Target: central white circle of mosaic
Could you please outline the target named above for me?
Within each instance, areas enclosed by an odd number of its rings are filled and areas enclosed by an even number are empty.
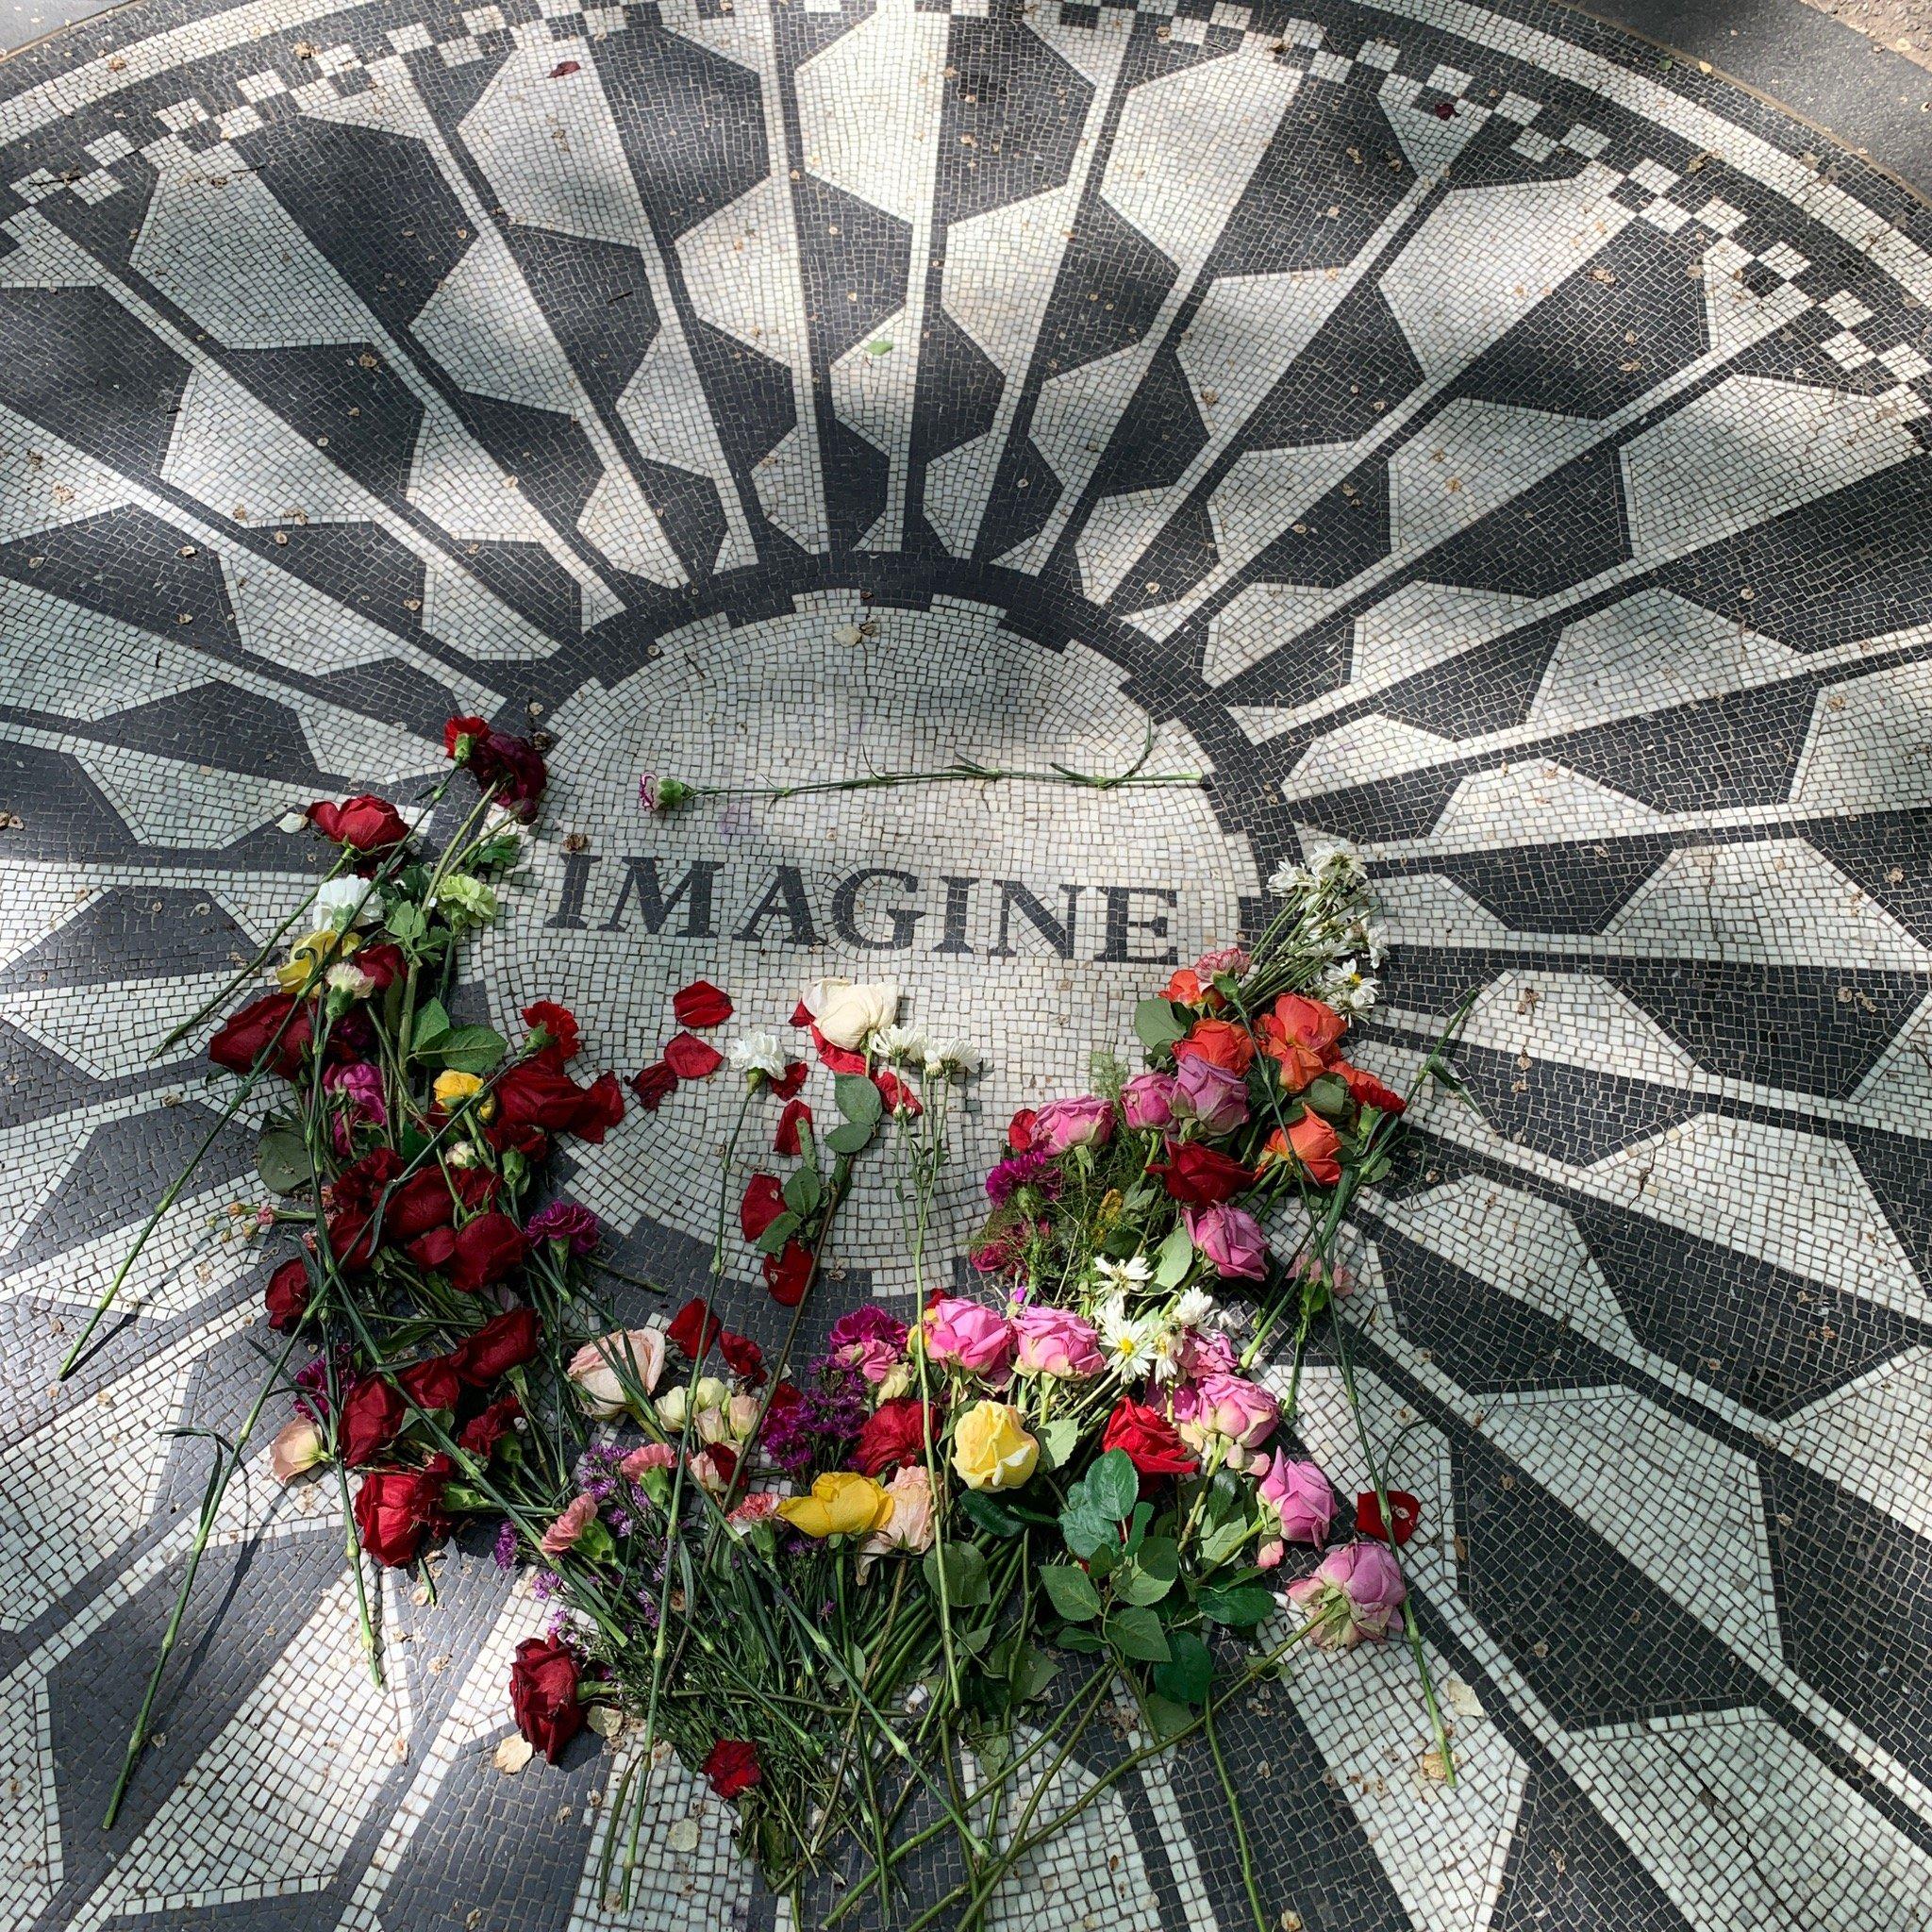
[[[850,596],[811,596],[791,613],[731,629],[722,617],[670,635],[652,661],[609,690],[591,682],[558,710],[547,831],[513,904],[476,962],[503,1024],[535,997],[564,998],[586,1020],[588,1057],[628,1073],[658,1058],[675,1028],[671,994],[700,975],[727,989],[738,1011],[715,1043],[744,1028],[775,1029],[791,1054],[812,1059],[808,1034],[788,1024],[803,987],[824,975],[898,981],[904,1019],[983,1051],[942,1190],[935,1252],[941,1257],[969,1242],[984,1209],[978,1185],[1012,1108],[1086,1087],[1092,1049],[1129,1044],[1132,1005],[1172,967],[1239,933],[1241,897],[1257,890],[1251,851],[1220,828],[1205,790],[1185,783],[1099,791],[1056,782],[942,781],[794,797],[701,797],[675,814],[647,814],[637,802],[641,772],[724,787],[781,786],[945,768],[963,758],[1009,769],[1119,774],[1146,751],[1150,720],[1123,693],[1120,669],[1077,641],[1053,651],[1004,628],[997,609],[940,597],[930,610],[857,610]],[[680,1087],[655,1115],[635,1107],[603,1147],[583,1150],[570,1190],[625,1232],[641,1217],[708,1241],[717,1200],[717,1149],[736,1112],[741,1088],[730,1072]],[[872,1156],[836,1228],[829,1257],[870,1273],[884,1293],[910,1291],[903,1216],[888,1154]],[[1143,774],[1204,771],[1201,749],[1174,726],[1158,726]],[[769,1147],[777,1108],[755,1105],[742,1144],[751,1161]],[[804,1095],[822,1118],[830,1110],[828,1075],[816,1067]]]

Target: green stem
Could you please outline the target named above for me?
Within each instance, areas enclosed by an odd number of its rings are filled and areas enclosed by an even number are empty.
[[[1213,1721],[1213,1705],[1210,1699],[1204,1708],[1203,1717],[1206,1738],[1225,1801],[1235,1834],[1244,1885],[1257,1932],[1272,1932],[1261,1904],[1254,1868],[1251,1848],[1235,1786],[1229,1775],[1219,1742]]]

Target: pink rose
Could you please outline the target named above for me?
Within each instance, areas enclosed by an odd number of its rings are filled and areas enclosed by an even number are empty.
[[[1190,1328],[1182,1331],[1178,1358],[1179,1374],[1185,1381],[1197,1382],[1215,1372],[1234,1373],[1238,1363],[1236,1352],[1227,1335],[1218,1328],[1206,1330]]]
[[[931,1361],[954,1364],[999,1387],[1008,1377],[1014,1343],[1013,1331],[1004,1316],[980,1304],[964,1298],[945,1297],[929,1304],[924,1322],[924,1346]]]
[[[648,1327],[625,1331],[616,1330],[583,1344],[575,1354],[567,1369],[567,1378],[576,1386],[583,1406],[591,1416],[607,1420],[622,1414],[629,1407],[626,1376],[648,1397],[656,1389],[664,1366],[666,1339],[662,1329]]]
[[[1053,1101],[1039,1109],[1032,1126],[1032,1147],[1056,1155],[1082,1145],[1105,1146],[1112,1134],[1112,1106],[1108,1100],[1091,1095]]]
[[[276,1436],[271,1448],[271,1470],[276,1480],[284,1486],[327,1458],[327,1451],[321,1428],[306,1412],[290,1421]]]
[[[593,1497],[579,1493],[544,1531],[541,1540],[541,1548],[546,1556],[560,1557],[572,1550],[597,1517],[597,1504]]]
[[[1201,1055],[1191,1055],[1180,1060],[1171,1099],[1173,1112],[1178,1118],[1195,1120],[1208,1135],[1225,1134],[1248,1123],[1250,1112],[1245,1074],[1219,1065]]]
[[[1336,1497],[1323,1472],[1312,1461],[1291,1460],[1278,1452],[1257,1465],[1259,1497],[1277,1515],[1283,1539],[1321,1546],[1325,1541],[1338,1507]]]
[[[1105,1366],[1095,1329],[1085,1320],[1064,1309],[1049,1306],[1021,1307],[1011,1320],[1018,1341],[1016,1367],[1021,1374],[1047,1375],[1069,1379],[1082,1378],[1101,1373]]]
[[[1255,1216],[1226,1203],[1200,1208],[1183,1208],[1183,1222],[1194,1245],[1224,1277],[1259,1279],[1265,1278],[1268,1251],[1267,1239]]]
[[[1205,952],[1196,962],[1193,970],[1204,985],[1217,974],[1225,973],[1238,979],[1246,974],[1251,963],[1249,956],[1240,944],[1230,944]]]
[[[1172,1124],[1175,1076],[1161,1072],[1150,1071],[1139,1074],[1125,1083],[1121,1095],[1121,1110],[1129,1126],[1139,1129],[1163,1129]]]
[[[1407,1594],[1396,1559],[1385,1545],[1373,1541],[1356,1541],[1330,1552],[1312,1574],[1289,1585],[1287,1594],[1315,1626],[1312,1640],[1324,1648],[1347,1649],[1361,1641],[1384,1639]]]
[[[1274,1394],[1259,1385],[1236,1374],[1217,1372],[1206,1377],[1193,1391],[1198,1403],[1192,1421],[1204,1434],[1223,1436],[1241,1449],[1255,1449],[1272,1433],[1278,1420],[1279,1405]]]

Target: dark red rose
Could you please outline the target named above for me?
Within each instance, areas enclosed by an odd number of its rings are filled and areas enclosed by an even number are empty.
[[[365,1475],[355,1500],[354,1514],[363,1550],[378,1562],[391,1567],[404,1567],[414,1559],[425,1542],[439,1541],[449,1531],[449,1521],[441,1508],[444,1483],[453,1466],[447,1457],[437,1455],[422,1470],[372,1472]]]
[[[498,1210],[491,1210],[470,1220],[455,1232],[452,1256],[443,1266],[453,1288],[474,1293],[495,1285],[525,1261],[528,1253],[528,1240],[512,1218]]]
[[[804,1061],[793,1060],[788,1062],[783,1075],[771,1082],[772,1091],[780,1100],[788,1103],[798,1093],[808,1074],[808,1068]]]
[[[865,1423],[847,1461],[847,1468],[875,1479],[903,1463],[923,1463],[927,1441],[931,1432],[927,1407],[918,1397],[909,1395],[882,1402]]]
[[[710,1028],[722,1024],[733,1015],[734,1008],[729,995],[712,983],[700,978],[680,989],[673,997],[674,1015],[682,1028]]]
[[[694,1297],[685,1303],[668,1326],[667,1340],[694,1362],[700,1360],[724,1331],[722,1323],[712,1314],[707,1302],[701,1298]]]
[[[453,1262],[456,1251],[456,1231],[452,1225],[431,1229],[408,1244],[407,1251],[410,1258],[425,1270],[446,1272]]]
[[[810,1027],[811,1038],[821,1062],[835,1074],[862,1074],[868,1073],[868,1062],[862,1053],[837,1045],[827,1041],[815,1024]]]
[[[747,1242],[756,1243],[770,1225],[787,1211],[780,1182],[773,1175],[759,1172],[753,1174],[747,1184],[741,1201],[739,1215],[742,1236]]]
[[[332,1208],[368,1211],[384,1191],[402,1172],[402,1157],[391,1146],[380,1144],[343,1168],[328,1188],[328,1205]]]
[[[328,1250],[334,1256],[339,1269],[348,1273],[359,1273],[368,1270],[374,1258],[375,1236],[371,1216],[367,1211],[351,1208],[331,1211],[325,1216],[325,1230]]]
[[[663,1050],[663,1061],[680,1080],[695,1080],[711,1076],[723,1063],[723,1056],[708,1043],[687,1032],[679,1032],[668,1041]]]
[[[1168,1165],[1150,1167],[1149,1172],[1159,1174],[1169,1196],[1185,1206],[1203,1208],[1225,1203],[1253,1184],[1254,1173],[1231,1157],[1195,1141],[1170,1145]]]
[[[1037,1109],[1021,1108],[1011,1117],[1007,1131],[1007,1142],[1011,1152],[1020,1153],[1031,1151]]]
[[[1386,1114],[1400,1115],[1406,1111],[1406,1100],[1368,1072],[1355,1067],[1345,1060],[1338,1058],[1333,1061],[1329,1070],[1341,1077],[1351,1095],[1360,1107],[1372,1107]]]
[[[720,1739],[715,1742],[701,1769],[717,1796],[728,1800],[761,1782],[761,1773],[756,1744],[745,1740]]]
[[[512,1429],[515,1422],[522,1413],[521,1405],[515,1393],[508,1393],[488,1407],[463,1425],[458,1438],[460,1446],[484,1461],[489,1460],[501,1438]]]
[[[796,1240],[789,1240],[780,1254],[765,1256],[761,1264],[761,1272],[772,1297],[780,1307],[794,1307],[801,1302],[809,1284],[814,1267],[814,1254]]]
[[[580,1028],[575,1014],[567,1008],[550,1001],[539,1001],[522,1009],[521,1017],[532,1031],[541,1030],[547,1037],[548,1042],[538,1056],[548,1064],[558,1067],[576,1056],[580,1048]]]
[[[265,1058],[268,1070],[286,1079],[293,1079],[311,1040],[311,1008],[294,994],[278,992],[260,997],[237,1012],[213,1035],[207,1051],[216,1065],[242,1075],[250,1073],[258,1060]]]
[[[408,963],[399,946],[387,941],[359,949],[354,957],[354,965],[374,981],[375,991],[386,991],[390,986],[407,976]]]
[[[801,1129],[811,1127],[813,1121],[812,1108],[806,1103],[795,1098],[786,1101],[774,1135],[774,1151],[789,1158],[798,1158],[802,1152]]]
[[[498,1126],[536,1129],[547,1133],[567,1132],[599,1145],[609,1129],[623,1118],[622,1093],[614,1074],[603,1073],[590,1088],[578,1087],[563,1070],[537,1061],[521,1062],[503,1075],[492,1090],[498,1104]]]
[[[558,1638],[525,1639],[518,1644],[510,1674],[510,1699],[515,1723],[521,1735],[555,1765],[560,1751],[584,1724],[584,1708],[578,1698],[579,1667],[575,1656]]]
[[[367,854],[382,853],[409,837],[409,826],[392,804],[374,794],[360,794],[337,805],[324,800],[308,808],[308,818],[330,841],[358,852]],[[372,892],[370,904],[378,903]]]
[[[915,1090],[891,1070],[875,1070],[871,1075],[888,1112],[903,1112],[915,1119],[924,1112],[923,1105]]]
[[[644,1110],[655,1112],[678,1085],[677,1076],[666,1063],[660,1061],[640,1071],[629,1083]]]
[[[765,1379],[762,1351],[754,1339],[726,1329],[719,1335],[718,1345],[728,1366],[752,1388],[760,1387]]]
[[[455,1410],[461,1397],[463,1385],[450,1357],[441,1357],[418,1362],[400,1372],[396,1379],[402,1391],[420,1408],[425,1410]]]
[[[307,1309],[310,1296],[310,1283],[307,1262],[298,1257],[281,1264],[271,1276],[266,1288],[264,1300],[269,1325],[279,1333],[290,1333],[294,1330]]]
[[[441,1170],[433,1164],[418,1171],[395,1187],[382,1211],[382,1233],[385,1239],[398,1245],[407,1245],[434,1229],[447,1227],[455,1219],[455,1200]]]
[[[1398,1546],[1407,1543],[1419,1526],[1421,1507],[1418,1498],[1407,1492],[1392,1489],[1386,1491],[1393,1525],[1393,1541]],[[1379,1501],[1374,1490],[1358,1492],[1356,1508],[1357,1534],[1385,1541],[1389,1540],[1384,1524]]]
[[[362,1377],[352,1386],[342,1400],[337,1433],[337,1451],[343,1463],[352,1468],[365,1467],[387,1450],[408,1419],[408,1411],[401,1391],[382,1374]]]
[[[532,1360],[539,1352],[540,1329],[534,1310],[520,1306],[495,1317],[459,1343],[448,1357],[460,1378],[471,1388],[484,1388],[510,1370]]]
[[[456,716],[446,721],[443,738],[446,758],[460,760],[469,757],[469,748],[460,741],[466,738],[475,743],[488,737],[491,728],[486,719],[471,716]]]
[[[1102,1451],[1124,1450],[1140,1474],[1142,1497],[1149,1495],[1163,1477],[1193,1473],[1198,1466],[1173,1424],[1161,1412],[1123,1396],[1109,1416],[1102,1437]]]

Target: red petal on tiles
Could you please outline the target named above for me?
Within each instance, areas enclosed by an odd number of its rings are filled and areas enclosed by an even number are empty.
[[[713,1047],[690,1033],[678,1033],[667,1043],[663,1051],[663,1061],[680,1080],[694,1080],[708,1077],[723,1064],[723,1056]]]
[[[792,1026],[808,1027],[812,1024],[812,1014],[801,1001],[795,1007],[790,1022]]]
[[[799,1157],[802,1151],[800,1131],[802,1126],[810,1126],[814,1121],[811,1108],[802,1100],[791,1099],[786,1105],[781,1114],[774,1137],[774,1151],[790,1158]]]
[[[750,1178],[741,1198],[739,1213],[741,1232],[746,1242],[756,1242],[786,1209],[781,1184],[774,1175],[756,1172]]]
[[[1387,1493],[1390,1510],[1393,1524],[1393,1541],[1398,1545],[1406,1544],[1414,1535],[1420,1522],[1420,1503],[1413,1494],[1391,1489]],[[1388,1540],[1377,1497],[1373,1491],[1359,1492],[1357,1500],[1356,1524],[1357,1534],[1384,1541]]]
[[[808,1069],[805,1061],[790,1061],[782,1076],[771,1083],[773,1091],[783,1101],[789,1102],[799,1092],[808,1074]]]
[[[643,1069],[631,1079],[630,1086],[645,1110],[655,1112],[678,1085],[678,1076],[668,1064],[661,1061]]]
[[[835,1045],[824,1039],[814,1024],[811,1028],[811,1037],[822,1063],[836,1074],[861,1074],[869,1072],[865,1057],[860,1053]]]
[[[574,60],[566,60],[558,64],[551,72],[550,78],[561,78],[580,71],[580,63]]]
[[[811,1251],[794,1240],[787,1242],[781,1254],[764,1257],[761,1271],[774,1300],[782,1307],[794,1307],[802,1301],[812,1272],[814,1257]]]
[[[697,979],[678,991],[673,998],[674,1013],[680,1026],[710,1028],[722,1024],[732,1016],[734,1009],[731,998],[721,989],[705,979]]]

